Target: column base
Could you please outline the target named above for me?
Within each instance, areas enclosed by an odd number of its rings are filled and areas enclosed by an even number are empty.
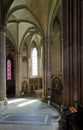
[[[43,95],[42,96],[42,101],[47,102],[47,97]]]
[[[6,97],[4,100],[0,101],[0,111],[1,111],[5,108],[7,107],[8,103],[8,101]]]

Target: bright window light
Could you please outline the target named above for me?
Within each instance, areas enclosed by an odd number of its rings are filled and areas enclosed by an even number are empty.
[[[37,53],[37,49],[34,47],[32,50],[32,74],[33,76],[37,76],[38,74],[38,64]]]

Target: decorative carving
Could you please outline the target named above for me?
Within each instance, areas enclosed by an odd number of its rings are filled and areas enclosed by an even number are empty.
[[[62,99],[62,87],[63,89],[61,81],[59,78],[60,77],[54,77],[52,81],[52,88],[51,95],[52,93],[51,98],[51,102],[58,105],[61,105]]]
[[[33,92],[35,90],[39,90],[37,89],[41,90],[42,88],[42,78],[30,78],[29,81],[30,90],[32,91],[31,86],[33,86]]]
[[[61,90],[62,88],[61,80],[57,77],[55,77],[52,82],[52,86],[53,90],[58,91],[56,90]]]

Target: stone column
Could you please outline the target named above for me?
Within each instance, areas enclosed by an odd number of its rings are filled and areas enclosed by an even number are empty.
[[[16,88],[16,96],[20,96],[21,94],[22,88],[21,90],[22,85],[21,82],[22,84],[21,79],[21,55],[17,54],[16,55],[16,86],[15,84]]]
[[[3,26],[0,26],[0,106],[1,104],[0,109],[4,104],[6,102],[4,102],[6,98],[6,36],[5,31]]]
[[[83,51],[80,49],[83,48],[83,44],[81,44],[81,26],[81,21],[80,17],[81,15],[80,13],[81,5],[79,0],[63,0],[63,63],[64,77],[63,94],[63,100],[64,104],[69,105],[74,104],[74,101],[78,101],[80,104],[81,102],[82,101],[80,95],[83,95],[82,90],[83,87],[82,80],[83,71],[82,66],[83,60],[81,59],[83,55]]]
[[[44,83],[43,81],[43,88],[44,86],[43,91],[43,98],[47,98],[47,91],[50,86],[51,88],[51,69],[50,65],[51,67],[50,58],[51,54],[50,53],[50,41],[46,36],[43,41],[43,72],[44,78],[43,79]]]
[[[81,13],[79,18],[80,20],[79,25],[79,29],[80,27],[79,32],[82,34],[79,35],[79,39],[81,43],[81,48],[80,46],[81,54],[80,52],[81,56],[81,65],[80,63],[81,69],[80,68],[81,74],[80,73],[81,78],[81,83],[80,84],[81,88],[80,93],[81,91],[80,99],[80,103],[83,104],[83,0],[81,0],[77,3],[79,3],[79,12]]]

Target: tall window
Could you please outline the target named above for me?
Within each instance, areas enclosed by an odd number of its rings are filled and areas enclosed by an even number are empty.
[[[34,47],[32,50],[32,76],[37,76],[38,74],[38,64],[37,53],[37,49]]]
[[[11,60],[9,58],[7,61],[7,80],[11,80]]]

